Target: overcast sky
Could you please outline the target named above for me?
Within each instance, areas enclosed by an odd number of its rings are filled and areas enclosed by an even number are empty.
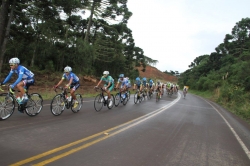
[[[178,71],[181,73],[189,69],[188,67],[195,58],[201,55],[213,53],[219,44],[222,43],[226,34],[230,34],[233,27],[243,18],[250,17],[250,0],[128,0],[127,7],[133,14],[128,22],[128,26],[132,31],[133,37],[135,41],[135,45],[143,49],[146,56],[159,61],[155,67],[162,71]]]

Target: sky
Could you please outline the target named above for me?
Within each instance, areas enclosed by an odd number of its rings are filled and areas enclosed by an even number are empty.
[[[154,66],[161,71],[177,71],[181,73],[189,69],[189,66],[196,57],[214,52],[216,47],[223,42],[226,34],[231,34],[232,28],[243,18],[250,17],[250,0],[128,0],[127,5],[128,8],[133,14],[128,21],[128,28],[132,29],[132,34],[135,41],[135,45],[144,50],[144,55],[154,60],[158,60],[158,63]]]

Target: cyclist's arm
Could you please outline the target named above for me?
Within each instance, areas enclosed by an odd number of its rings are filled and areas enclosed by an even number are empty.
[[[63,76],[62,78],[55,87],[57,87],[63,82],[64,78]]]
[[[6,84],[10,79],[13,73],[11,72],[10,72],[3,82],[3,84]]]

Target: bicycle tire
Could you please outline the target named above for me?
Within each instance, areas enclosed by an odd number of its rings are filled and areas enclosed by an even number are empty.
[[[138,93],[137,91],[134,95],[134,103],[137,104],[139,99]]]
[[[29,95],[29,98],[25,107],[25,112],[28,116],[32,117],[38,115],[41,111],[43,107],[43,99],[41,95],[37,93],[33,93]]]
[[[123,105],[125,106],[127,104],[128,100],[128,96],[126,94],[126,96],[123,100]]]
[[[65,102],[63,96],[61,94],[57,94],[56,97],[55,95],[51,102],[50,109],[51,109],[51,113],[55,116],[57,116],[61,115],[65,108]]]
[[[94,107],[97,112],[98,112],[102,109],[104,102],[104,97],[100,94],[98,94],[95,98],[94,103]],[[100,108],[98,108],[99,105]]]
[[[159,100],[159,92],[157,92],[156,95],[156,102],[160,101]]]
[[[13,113],[15,109],[15,101],[13,97],[12,96],[8,96],[8,94],[7,93],[4,93],[0,94],[0,119],[1,121],[4,120],[8,119]]]
[[[130,99],[130,91],[127,91],[127,95],[129,101]]]
[[[110,107],[109,104],[110,100],[107,105],[107,106],[110,110],[114,105],[115,103],[115,99],[113,94],[111,94],[111,98],[110,98],[112,102],[112,105]]]
[[[81,95],[79,94],[74,95],[76,96],[76,101],[77,99],[78,103],[77,107],[74,108],[74,104],[71,104],[71,109],[73,113],[75,113],[79,112],[81,108],[83,103],[83,99]]]
[[[115,106],[117,107],[121,101],[120,93],[117,93],[115,96]]]

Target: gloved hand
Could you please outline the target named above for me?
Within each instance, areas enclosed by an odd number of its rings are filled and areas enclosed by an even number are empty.
[[[12,89],[14,89],[14,86],[12,85],[8,86]]]

